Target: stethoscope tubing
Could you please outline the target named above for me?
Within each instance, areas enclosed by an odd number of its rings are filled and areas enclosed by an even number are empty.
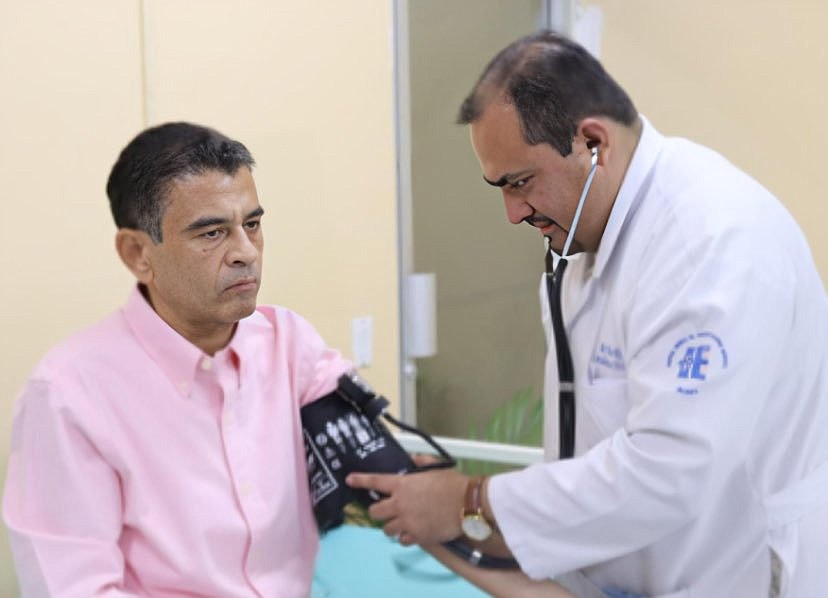
[[[561,254],[561,258],[568,258],[568,252],[580,219],[585,200],[590,188],[597,168],[598,160],[598,148],[593,146],[592,150],[591,167],[577,205],[575,214]]]

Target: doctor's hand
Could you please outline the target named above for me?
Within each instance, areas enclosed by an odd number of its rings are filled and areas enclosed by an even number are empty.
[[[445,542],[461,535],[460,519],[468,477],[453,469],[439,469],[403,475],[386,474],[353,473],[347,476],[346,482],[350,487],[375,490],[386,497],[370,506],[369,513],[373,519],[384,522],[384,531],[388,536],[397,538],[402,545],[418,544],[429,545]]]

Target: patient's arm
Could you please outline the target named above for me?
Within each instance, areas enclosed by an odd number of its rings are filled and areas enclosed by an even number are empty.
[[[531,579],[518,569],[486,569],[477,567],[454,554],[441,545],[423,546],[424,549],[450,569],[485,591],[498,598],[577,598],[558,584],[550,580],[542,581],[535,581]]]

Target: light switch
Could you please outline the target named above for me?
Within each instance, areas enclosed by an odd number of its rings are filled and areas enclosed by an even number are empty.
[[[372,316],[355,317],[352,322],[352,350],[354,363],[356,367],[365,367],[370,365],[372,360]]]

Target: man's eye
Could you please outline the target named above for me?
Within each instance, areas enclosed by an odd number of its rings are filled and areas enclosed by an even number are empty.
[[[260,221],[256,220],[257,221],[250,221],[245,223],[245,227],[249,230],[253,231],[258,229],[260,225]]]
[[[511,189],[520,189],[526,186],[532,177],[530,176],[517,180],[508,184]]]
[[[214,239],[218,239],[219,238],[221,234],[221,230],[219,229],[213,229],[215,230],[210,230],[205,232],[201,234],[201,237],[212,240]]]

